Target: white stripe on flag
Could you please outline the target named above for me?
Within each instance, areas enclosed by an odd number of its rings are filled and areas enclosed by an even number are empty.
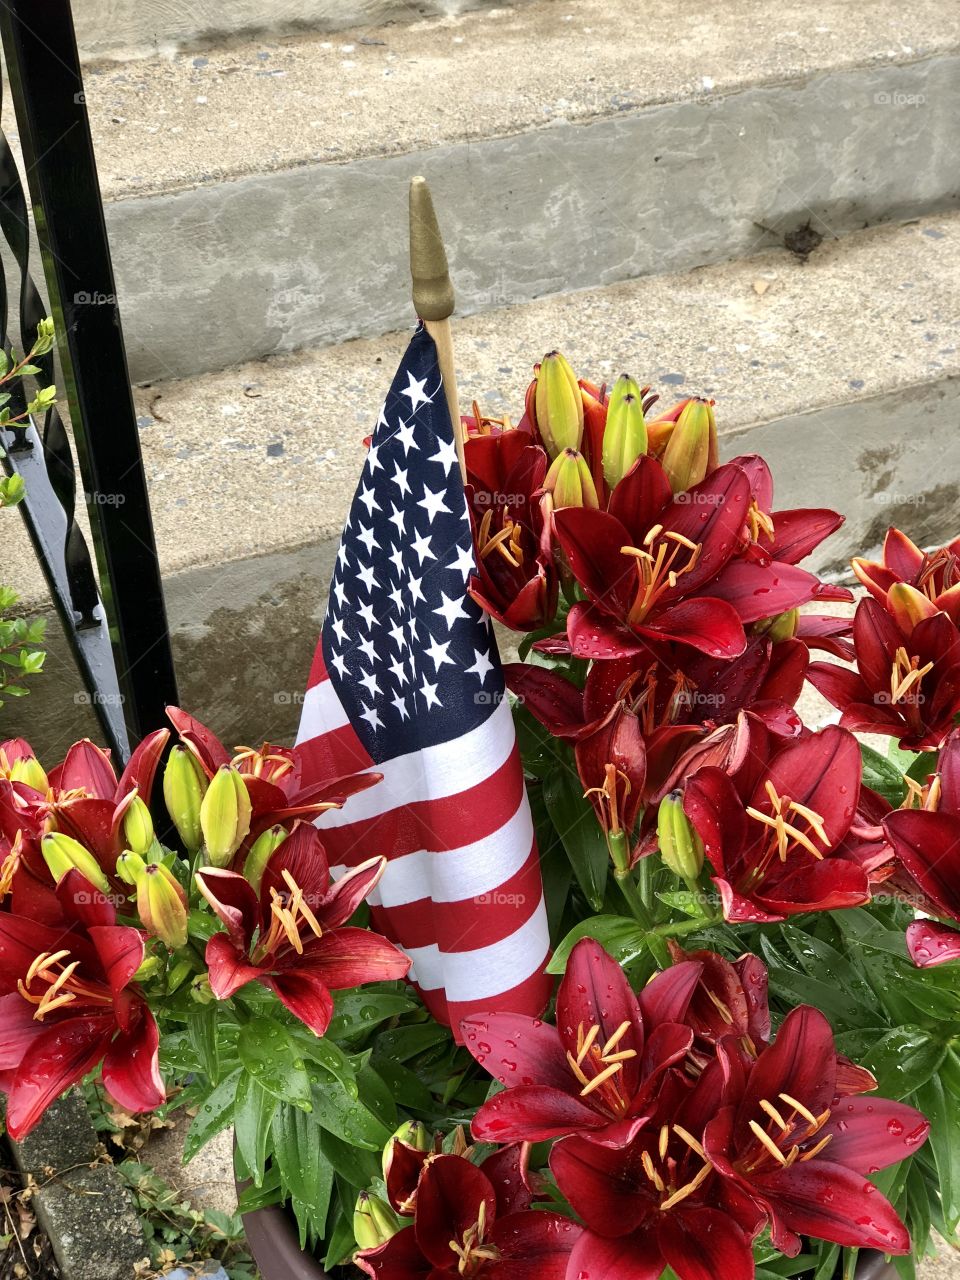
[[[549,949],[549,938],[545,904],[542,898],[537,910],[515,933],[498,942],[479,949],[455,953],[441,953],[437,946],[406,949],[413,962],[410,978],[425,990],[444,989],[447,1000],[453,1003],[469,1003],[495,998],[526,980],[542,968]]]
[[[381,881],[367,899],[373,905],[391,908],[430,898],[436,902],[460,902],[494,893],[523,868],[530,856],[534,836],[532,816],[524,794],[515,814],[501,829],[480,840],[457,848],[439,852],[422,849],[389,861]],[[331,876],[336,880],[350,869],[345,866],[331,867]]]
[[[514,749],[515,733],[511,709],[505,697],[485,722],[452,741],[424,748],[371,766],[384,777],[379,784],[351,797],[345,809],[328,811],[317,818],[316,824],[321,830],[357,824],[414,803],[442,799],[463,793],[482,783],[504,764]],[[301,740],[319,736],[330,729],[330,723],[311,724],[309,731],[301,732]]]
[[[296,741],[298,745],[304,741],[327,732],[344,727],[349,723],[347,714],[335,691],[333,684],[329,679],[325,679],[306,691],[304,698],[301,719]]]

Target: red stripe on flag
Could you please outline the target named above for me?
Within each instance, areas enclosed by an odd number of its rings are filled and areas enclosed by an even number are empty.
[[[320,828],[331,865],[355,865],[370,857],[382,854],[392,859],[423,849],[438,852],[457,849],[465,843],[493,837],[515,814],[524,794],[524,782],[518,747],[514,748],[499,769],[473,788],[445,798],[414,802],[372,818],[336,827]]]
[[[544,1009],[553,991],[554,978],[541,970],[514,987],[491,998],[485,1008],[491,1011],[508,1010],[526,1010],[539,1011]],[[462,1043],[459,1027],[461,1019],[483,1013],[485,1009],[483,1000],[470,1003],[456,1002],[447,1002],[444,998],[445,1020],[453,1029],[456,1040]],[[432,1011],[430,998],[438,993],[420,991],[422,997]]]

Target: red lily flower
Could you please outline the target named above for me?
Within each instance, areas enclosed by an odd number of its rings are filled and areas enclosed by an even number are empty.
[[[663,466],[645,454],[616,486],[607,511],[570,507],[554,514],[555,535],[589,601],[574,605],[568,616],[568,641],[575,656],[605,658],[628,657],[643,650],[645,641],[678,641],[716,657],[737,657],[745,647],[744,625],[811,600],[818,584],[813,575],[776,561],[765,564],[741,556],[743,530],[751,502],[750,481],[741,467],[727,463],[689,491],[673,496]]]
[[[556,1028],[529,1017],[507,1013],[471,1016],[461,1023],[466,1047],[481,1065],[507,1088],[481,1105],[471,1125],[476,1140],[500,1142],[539,1141],[579,1132],[594,1142],[619,1146],[629,1141],[648,1119],[663,1074],[686,1055],[693,1042],[693,1032],[681,1023],[701,971],[698,964],[681,964],[661,973],[636,996],[619,966],[594,939],[582,938],[573,949],[558,993]]]
[[[525,430],[510,430],[497,435],[476,436],[466,442],[467,498],[473,532],[477,574],[470,582],[470,593],[488,613],[513,630],[527,631],[542,627],[554,617],[557,608],[558,582],[539,497],[547,471],[547,455]]]
[[[861,774],[860,746],[849,731],[830,725],[820,733],[775,748],[767,761],[748,761],[735,779],[713,766],[702,769],[688,782],[683,807],[704,843],[727,921],[777,921],[797,913],[862,905],[871,899],[867,872],[855,861],[843,856],[842,844],[857,812]]]
[[[899,863],[910,879],[905,888],[919,890],[922,909],[960,923],[960,730],[955,730],[947,739],[939,755],[938,772],[926,793],[923,808],[903,808],[888,812],[883,819],[883,829]],[[930,967],[960,958],[960,933],[956,928],[931,920],[918,920],[906,929],[908,953],[919,968]]]
[[[885,608],[889,608],[889,593],[894,586],[904,584],[924,594],[937,611],[945,612],[954,624],[960,626],[960,538],[941,548],[925,554],[908,536],[895,528],[890,528],[885,537],[881,561],[871,561],[861,557],[854,558],[850,563],[856,575],[873,597]]]
[[[355,1262],[367,1275],[384,1280],[440,1280],[448,1274],[495,1280],[564,1280],[571,1250],[582,1229],[569,1219],[546,1211],[515,1211],[509,1199],[505,1204],[496,1181],[461,1155],[432,1156],[425,1166],[418,1185],[414,1225],[397,1233],[384,1245],[357,1253]]]
[[[8,857],[19,833],[21,837],[15,861],[0,878],[4,890],[9,892],[12,911],[56,924],[62,917],[53,889],[53,881],[39,850],[42,836],[56,830],[75,838],[94,855],[117,894],[124,894],[126,887],[116,876],[116,861],[123,849],[121,828],[126,811],[137,795],[149,804],[156,771],[169,735],[168,730],[159,730],[142,739],[118,780],[108,753],[86,739],[72,745],[62,763],[49,771],[44,792],[23,782],[0,777],[0,856]],[[31,747],[19,739],[20,759],[33,758]],[[2,744],[9,759],[11,744]]]
[[[840,724],[857,732],[871,732],[897,737],[904,750],[936,749],[953,726],[960,709],[960,634],[951,619],[911,587],[894,586],[888,595],[898,609],[894,617],[872,597],[860,601],[854,618],[853,636],[858,672],[830,663],[813,663],[808,670],[808,679],[842,714]]]
[[[130,1111],[153,1110],[165,1100],[158,1065],[159,1036],[156,1022],[133,979],[144,958],[144,935],[136,928],[117,925],[114,908],[77,871],[69,871],[56,887],[66,925],[54,927],[5,913],[0,916],[0,1076],[7,1098],[7,1126],[15,1139],[27,1134],[54,1099],[102,1062],[102,1081],[113,1098]]]
[[[910,1252],[909,1235],[891,1205],[865,1177],[911,1155],[926,1139],[930,1125],[919,1112],[899,1102],[880,1098],[838,1097],[837,1057],[829,1023],[818,1010],[802,1005],[789,1013],[772,1045],[762,1053],[751,1070],[738,1103],[724,1108],[706,1125],[702,1146],[713,1167],[742,1193],[753,1198],[768,1214],[774,1246],[791,1257],[800,1252],[801,1234],[847,1246],[873,1248],[892,1255]]]
[[[689,1082],[679,1091],[667,1088],[656,1116],[626,1147],[614,1150],[575,1136],[555,1144],[549,1162],[559,1188],[588,1226],[571,1253],[569,1276],[588,1275],[591,1280],[656,1280],[667,1265],[683,1280],[709,1280],[718,1275],[747,1280],[753,1276],[752,1240],[762,1226],[764,1214],[751,1198],[718,1175],[706,1156],[699,1136],[724,1100],[730,1085],[716,1058],[694,1084]]]
[[[260,981],[319,1037],[325,1033],[334,1009],[330,991],[371,982],[403,978],[411,963],[399,949],[376,933],[360,928],[342,927],[381,877],[387,861],[380,857],[359,865],[332,885],[320,834],[313,826],[298,821],[290,835],[273,851],[264,869],[258,894],[243,876],[229,870],[202,868],[197,874],[198,887],[227,930],[211,937],[205,953],[212,993],[219,999],[227,999],[249,981]]]
[[[252,811],[249,833],[235,860],[241,862],[243,854],[262,832],[275,825],[289,826],[297,817],[314,817],[328,809],[341,807],[346,799],[380,781],[381,775],[371,772],[346,775],[304,786],[302,755],[296,747],[291,748],[265,743],[258,749],[239,746],[232,757],[222,743],[208,728],[180,708],[168,707],[167,714],[180,736],[182,743],[194,754],[209,779],[224,765],[234,765],[240,772],[250,798]]]

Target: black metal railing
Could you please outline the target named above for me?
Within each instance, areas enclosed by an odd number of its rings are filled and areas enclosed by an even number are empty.
[[[0,30],[49,303],[46,308],[30,270],[30,231],[25,191],[6,134],[0,130],[0,229],[19,272],[16,337],[11,336],[8,281],[0,262],[0,339],[6,349],[30,350],[40,318],[51,313],[56,327],[63,387],[80,465],[78,473],[65,423],[55,406],[47,410],[41,431],[34,421],[0,432],[7,470],[22,473],[27,491],[21,510],[58,613],[108,744],[124,760],[136,739],[165,722],[164,706],[178,699],[161,580],[98,179],[69,0],[5,0],[0,7]],[[78,499],[86,504],[98,568],[97,575],[77,515]],[[36,361],[40,387],[54,382],[53,353]],[[24,392],[14,389],[13,414],[25,408]]]

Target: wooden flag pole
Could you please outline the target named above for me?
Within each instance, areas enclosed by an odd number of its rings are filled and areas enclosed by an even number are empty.
[[[455,298],[445,250],[428,184],[423,176],[411,178],[409,195],[410,261],[413,303],[417,313],[435,342],[462,475],[466,481],[462,426],[460,416],[450,319],[455,306]]]

